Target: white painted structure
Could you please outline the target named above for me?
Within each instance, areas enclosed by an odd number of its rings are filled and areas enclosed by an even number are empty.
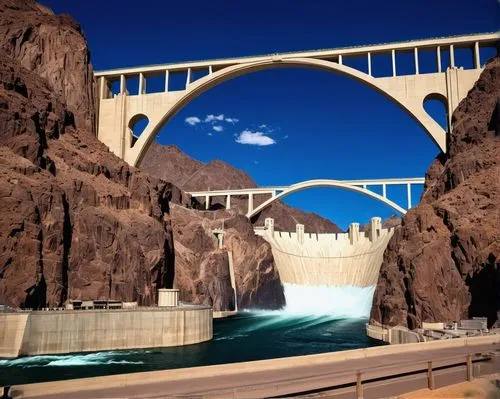
[[[244,74],[275,67],[309,67],[329,71],[347,76],[371,87],[389,98],[410,114],[426,131],[430,137],[442,151],[446,153],[446,131],[425,111],[423,104],[427,99],[436,98],[444,102],[447,108],[449,122],[454,111],[478,78],[483,67],[480,62],[480,49],[484,46],[497,47],[500,37],[500,33],[488,33],[373,45],[321,50],[293,52],[268,55],[137,67],[100,71],[94,73],[99,82],[98,138],[114,153],[132,166],[138,166],[157,133],[180,109],[202,93],[223,82]],[[389,55],[392,60],[392,76],[378,77],[372,75],[372,56]],[[398,76],[397,58],[398,53],[412,53],[414,58],[414,74]],[[437,71],[430,73],[420,73],[419,52],[432,51],[436,54]],[[455,50],[463,47],[472,49],[474,69],[465,70],[455,63]],[[169,90],[169,75],[181,72],[186,73],[186,83],[184,89],[175,91]],[[165,83],[163,92],[149,94],[146,88],[147,78],[161,76]],[[352,57],[361,57],[367,60],[367,71],[356,69],[345,64]],[[146,118],[149,122],[138,139],[133,136],[132,129],[137,121]],[[139,79],[138,95],[129,95],[127,88],[127,79],[134,77]],[[449,67],[444,70],[442,60],[443,51],[449,52]],[[113,95],[111,88],[112,82],[119,82],[119,94]],[[206,74],[195,80],[195,72]]]
[[[179,289],[158,289],[158,307],[175,307],[179,306]]]
[[[349,227],[349,233],[329,234],[305,233],[303,225],[297,223],[295,232],[279,232],[274,230],[274,221],[270,218],[265,219],[265,229],[255,229],[256,234],[261,236],[270,243],[275,261],[282,283],[313,286],[346,286],[367,287],[374,286],[377,282],[384,252],[394,232],[394,228],[388,229],[382,228],[381,219],[377,217],[371,219],[370,227],[367,233],[359,231],[359,224],[353,222]]]
[[[318,187],[333,187],[355,191],[376,199],[388,205],[403,215],[412,205],[411,187],[414,185],[424,185],[425,178],[394,178],[392,179],[339,180],[321,179],[307,181],[294,184],[290,186],[280,186],[243,189],[203,191],[189,192],[192,197],[204,199],[206,209],[209,209],[210,205],[211,199],[215,197],[225,197],[226,209],[231,209],[231,196],[246,196],[248,199],[248,206],[247,217],[251,218],[275,202],[289,195],[302,190]],[[402,185],[406,186],[407,203],[401,206],[387,197],[387,186],[393,186],[396,185]],[[271,197],[258,206],[254,207],[254,195],[269,195]],[[373,191],[375,187],[380,187],[382,194]]]

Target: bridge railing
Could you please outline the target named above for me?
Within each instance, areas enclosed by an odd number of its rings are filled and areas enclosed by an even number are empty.
[[[391,179],[339,180],[319,179],[306,181],[289,186],[261,187],[244,189],[212,190],[189,192],[192,197],[204,199],[205,209],[208,210],[211,206],[211,200],[215,197],[225,197],[225,203],[226,209],[231,209],[231,197],[238,196],[244,196],[248,198],[248,209],[247,216],[250,217],[256,212],[265,208],[275,201],[287,195],[307,188],[320,187],[335,187],[351,189],[357,191],[384,202],[399,212],[403,214],[412,207],[412,185],[424,185],[425,178],[393,178]],[[407,207],[406,208],[395,203],[388,198],[387,187],[392,185],[402,185],[406,186]],[[257,207],[254,207],[254,195],[267,195],[271,196]],[[381,187],[381,194],[374,191],[374,187]]]

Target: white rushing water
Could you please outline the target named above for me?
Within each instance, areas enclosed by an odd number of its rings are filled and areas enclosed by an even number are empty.
[[[86,366],[132,364],[142,364],[142,361],[135,361],[127,359],[137,353],[146,353],[149,351],[104,351],[102,352],[98,352],[78,354],[44,355],[31,356],[14,359],[0,359],[0,367],[4,366],[6,367],[21,366],[25,368],[47,366],[60,366],[64,367],[71,366]]]
[[[310,286],[290,284],[284,284],[284,291],[286,302],[286,306],[281,312],[285,314],[296,315],[326,315],[336,318],[364,318],[369,317],[375,286],[366,287],[342,286]]]

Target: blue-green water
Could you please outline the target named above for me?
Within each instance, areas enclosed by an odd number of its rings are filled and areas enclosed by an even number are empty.
[[[248,361],[353,349],[377,345],[378,343],[365,336],[366,318],[341,318],[331,315],[300,315],[283,312],[244,312],[232,318],[214,321],[214,340],[205,343],[181,347],[144,350],[99,352],[82,354],[40,356],[25,357],[13,360],[0,360],[0,386],[34,382],[126,373]]]

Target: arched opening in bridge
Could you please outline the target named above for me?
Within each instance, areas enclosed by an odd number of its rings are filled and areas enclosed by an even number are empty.
[[[421,127],[406,112],[377,92],[347,77],[307,68],[281,68],[261,71],[240,76],[210,89],[190,102],[164,126],[156,138],[157,143],[174,146],[164,152],[165,169],[153,171],[166,180],[171,181],[188,191],[242,187],[290,184],[315,178],[346,179],[388,177],[421,177],[438,151]],[[293,205],[336,219],[328,209],[334,209],[345,220],[367,223],[375,213],[360,214],[361,205],[348,212],[342,212],[342,202],[329,191],[323,201],[304,202],[298,201]],[[229,169],[213,159],[219,159],[248,173],[244,176]],[[140,166],[147,170],[152,163],[147,153]],[[213,209],[222,207],[226,199],[221,199],[212,203]],[[389,216],[395,213],[388,208],[381,216]],[[414,193],[413,204],[418,203],[419,193]],[[368,209],[377,201],[368,200]],[[188,154],[200,162],[189,159],[183,152]]]
[[[431,94],[424,99],[423,105],[425,110],[446,132],[450,131],[448,110],[448,106],[447,101],[445,97],[439,94]]]
[[[138,114],[131,118],[128,126],[129,130],[131,147],[133,147],[138,139],[144,131],[149,123],[149,119],[144,115],[142,114]]]

